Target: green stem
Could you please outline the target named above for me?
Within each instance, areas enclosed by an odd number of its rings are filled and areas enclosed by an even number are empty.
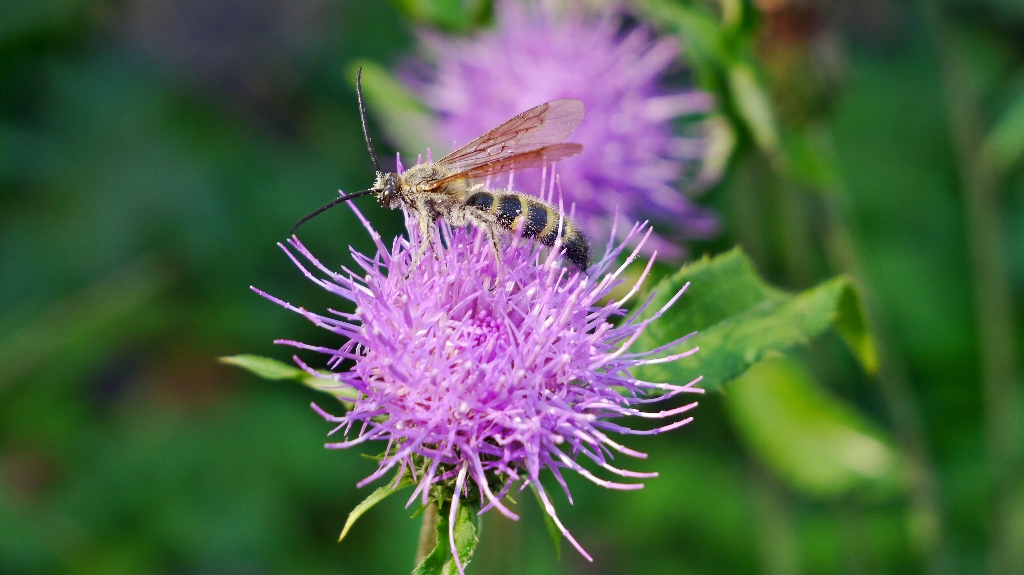
[[[927,3],[927,10],[934,43],[939,52],[947,114],[959,166],[966,216],[967,237],[971,256],[974,303],[979,344],[979,367],[984,397],[985,439],[992,489],[990,520],[990,545],[987,570],[990,575],[998,575],[1024,572],[1024,562],[1014,548],[1015,529],[1012,515],[1016,475],[1020,460],[1020,430],[1017,418],[1021,395],[1017,383],[1012,297],[1005,247],[1005,236],[1000,215],[1000,173],[980,152],[985,137],[980,96],[971,84],[971,67],[958,49],[956,31],[943,16],[940,7]]]
[[[437,543],[437,537],[436,530],[440,519],[437,506],[432,500],[422,514],[422,522],[414,565],[419,565],[432,551]]]
[[[912,541],[917,553],[925,563],[925,572],[931,575],[942,575],[948,572],[948,563],[944,555],[944,529],[936,478],[927,454],[925,429],[916,398],[910,385],[904,360],[888,337],[889,330],[869,290],[852,234],[846,223],[849,218],[848,194],[838,175],[831,189],[823,190],[824,208],[823,231],[826,253],[831,266],[837,271],[843,271],[852,275],[860,286],[864,305],[879,352],[879,365],[876,383],[887,413],[892,422],[898,443],[906,461],[908,469],[909,521]],[[818,139],[830,156],[835,157],[833,139],[830,131],[823,127]]]
[[[755,153],[746,153],[738,163],[732,176],[736,182],[730,188],[736,193],[730,193],[727,199],[732,222],[742,222],[732,231],[737,242],[761,270],[768,269],[767,244],[764,223],[765,204],[764,199],[766,189],[764,183],[771,173],[770,168],[765,160]]]
[[[780,247],[788,283],[793,288],[805,289],[815,284],[820,275],[820,270],[816,269],[812,248],[813,230],[809,224],[810,218],[805,190],[789,178],[779,178],[774,187],[775,194],[780,206],[779,217],[775,218],[777,229],[777,235],[781,238]]]
[[[786,500],[785,492],[768,472],[755,464],[750,471],[750,480],[755,489],[754,512],[755,528],[761,553],[761,572],[767,575],[796,575],[803,571],[800,561],[799,543],[790,508]]]
[[[480,526],[478,513],[480,509],[479,501],[460,501],[454,520],[454,524],[450,523],[451,504],[446,501],[439,509],[436,505],[437,496],[426,510],[418,550],[418,560],[412,575],[452,575],[458,571],[457,561],[452,553],[453,542],[459,558],[458,562],[465,568],[469,563],[479,541]]]

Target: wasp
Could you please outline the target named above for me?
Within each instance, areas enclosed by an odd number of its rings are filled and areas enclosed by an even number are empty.
[[[547,201],[506,189],[489,189],[480,180],[516,169],[541,167],[579,154],[583,148],[579,143],[562,143],[582,122],[585,110],[583,103],[576,99],[557,99],[537,106],[519,114],[437,161],[417,165],[401,173],[384,172],[381,168],[369,134],[362,94],[360,69],[357,75],[357,94],[364,137],[376,171],[376,178],[371,188],[341,196],[304,217],[293,226],[292,232],[307,220],[336,205],[372,193],[382,206],[392,209],[399,207],[416,216],[421,237],[428,238],[431,226],[441,217],[454,227],[474,225],[488,234],[496,255],[500,258],[499,230],[521,231],[521,235],[551,247],[560,239],[565,258],[583,271],[589,264],[590,244],[578,226]],[[425,254],[430,242],[423,241],[413,260],[414,267]]]

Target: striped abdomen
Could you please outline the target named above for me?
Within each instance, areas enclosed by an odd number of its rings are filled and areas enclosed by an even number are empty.
[[[501,227],[514,232],[522,225],[522,236],[536,240],[547,246],[553,246],[558,238],[562,237],[562,247],[565,251],[565,257],[581,270],[585,270],[589,264],[590,248],[589,243],[577,226],[566,217],[562,217],[556,207],[533,197],[512,193],[494,193],[486,191],[475,192],[467,201],[467,204],[491,215]]]

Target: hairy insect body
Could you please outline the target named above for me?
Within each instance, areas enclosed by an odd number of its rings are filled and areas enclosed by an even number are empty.
[[[415,166],[401,173],[383,171],[375,153],[367,126],[360,81],[361,71],[357,75],[357,94],[364,137],[376,170],[376,180],[371,188],[339,197],[302,218],[292,228],[292,234],[304,222],[335,205],[372,193],[385,208],[402,208],[416,217],[422,242],[414,257],[414,268],[430,246],[430,226],[442,218],[455,227],[474,225],[488,233],[497,257],[501,254],[500,235],[501,230],[516,231],[547,246],[554,246],[560,238],[567,259],[583,271],[589,263],[590,246],[579,228],[550,203],[506,189],[488,190],[482,180],[517,169],[539,168],[579,154],[583,149],[581,144],[563,142],[580,124],[584,115],[584,103],[574,99],[558,99],[536,106],[512,118],[437,161]]]
[[[553,246],[560,237],[566,258],[580,269],[586,269],[589,262],[590,250],[589,242],[577,226],[554,206],[539,199],[506,190],[483,190],[474,192],[468,199],[466,205],[486,214],[500,227],[513,232],[521,229],[522,236],[533,239],[547,246]]]
[[[500,256],[499,229],[515,232],[521,228],[523,237],[533,239],[551,247],[561,237],[566,259],[582,270],[589,264],[590,246],[580,229],[552,205],[539,199],[505,189],[489,190],[479,183],[473,185],[468,178],[451,177],[455,171],[442,165],[428,163],[413,167],[401,174],[380,174],[374,186],[382,204],[390,208],[402,207],[416,215],[422,237],[427,237],[431,225],[441,218],[456,227],[474,225],[488,233],[496,254]],[[417,261],[424,255],[428,245],[424,242],[415,257]]]

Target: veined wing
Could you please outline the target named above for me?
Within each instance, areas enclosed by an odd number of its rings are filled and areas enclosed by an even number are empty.
[[[473,166],[455,173],[432,183],[432,187],[441,188],[450,181],[465,178],[476,179],[499,174],[515,169],[534,168],[553,163],[569,157],[575,156],[582,152],[583,146],[577,143],[559,143],[538,148],[525,152],[490,160],[486,163]]]
[[[557,99],[532,108],[516,116],[441,159],[438,163],[453,167],[461,171],[488,164],[540,148],[563,142],[581,124],[585,111],[583,103],[576,99]]]

